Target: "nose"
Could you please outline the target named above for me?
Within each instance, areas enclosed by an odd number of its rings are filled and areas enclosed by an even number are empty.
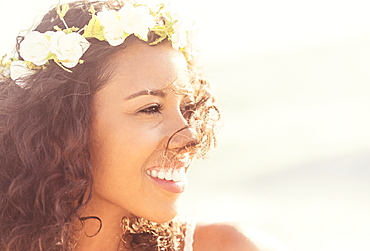
[[[168,138],[166,149],[181,152],[186,150],[186,152],[192,151],[198,144],[198,139],[197,134],[194,129],[190,128],[187,122],[184,118],[180,112],[180,121],[176,123],[175,122],[173,128],[171,131],[169,139]],[[174,118],[173,120],[171,121],[176,122]]]
[[[189,126],[185,126],[176,131],[170,137],[167,143],[167,145],[166,149],[171,150],[177,150],[179,151],[186,150],[190,151],[190,148],[194,148],[198,143],[198,138],[197,140],[196,134]]]

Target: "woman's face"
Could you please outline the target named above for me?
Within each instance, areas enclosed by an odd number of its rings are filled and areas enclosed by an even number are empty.
[[[112,57],[113,74],[105,86],[96,93],[93,99],[93,111],[91,129],[91,146],[94,184],[91,204],[95,213],[115,214],[120,217],[132,214],[154,221],[162,222],[171,220],[177,213],[177,201],[180,195],[184,190],[187,182],[185,174],[188,167],[187,161],[173,157],[175,152],[195,143],[195,137],[190,130],[181,112],[187,101],[186,95],[173,91],[183,85],[187,85],[190,81],[186,61],[182,53],[173,49],[170,43],[165,43],[155,46],[150,46],[141,42],[135,42]],[[180,128],[182,130],[174,135]]]

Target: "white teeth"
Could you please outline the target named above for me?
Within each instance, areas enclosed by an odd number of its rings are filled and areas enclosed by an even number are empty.
[[[160,169],[158,173],[157,178],[162,179],[166,178],[165,177],[165,171],[162,169]]]
[[[166,169],[162,168],[158,170],[160,171],[154,170],[148,170],[147,173],[149,176],[160,179],[165,180],[171,181],[171,180],[176,182],[184,180],[186,178],[186,174],[184,169],[183,168],[179,169],[170,169],[164,170]]]
[[[173,180],[172,175],[173,177],[171,170],[167,170],[165,175],[165,179],[168,180]]]

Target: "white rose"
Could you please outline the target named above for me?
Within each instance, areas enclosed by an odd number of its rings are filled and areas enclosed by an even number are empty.
[[[90,43],[78,33],[72,33],[66,34],[62,31],[58,31],[51,35],[50,40],[51,48],[51,52],[55,54],[58,60],[66,67],[70,68],[75,67],[78,63],[82,56],[89,47]]]
[[[49,38],[56,33],[55,31],[46,31],[44,34]],[[49,39],[49,40],[50,40],[51,39]]]
[[[1,66],[0,64],[0,74],[2,74],[4,76],[9,77],[10,75],[10,69],[5,66]]]
[[[10,75],[11,79],[15,81],[16,81],[16,83],[20,85],[21,82],[17,81],[19,78],[28,76],[34,73],[34,71],[28,68],[25,62],[23,61],[13,61],[10,66],[9,71],[10,69]]]
[[[188,41],[187,40],[187,36],[188,26],[182,22],[180,20],[173,25],[175,31],[173,35],[171,36],[172,46],[175,50],[179,50],[179,48],[183,48],[186,47]]]
[[[48,60],[47,58],[50,52],[50,45],[49,41],[44,34],[41,33],[37,31],[33,31],[31,32],[25,36],[24,40],[20,43],[20,56],[25,60],[33,63],[39,66],[45,64]]]
[[[192,30],[192,19],[182,8],[181,10],[181,5],[178,5],[174,2],[172,2],[165,7],[165,8],[161,10],[161,15],[168,19],[167,21],[173,24],[174,33],[170,35],[169,39],[170,39],[172,43],[172,47],[177,50],[181,48],[185,48],[188,42],[188,34],[189,30]]]
[[[123,43],[125,39],[125,36],[123,28],[116,11],[110,10],[102,10],[104,11],[98,13],[97,16],[101,24],[104,28],[104,36],[108,43],[113,46],[117,46]]]
[[[174,23],[173,26],[175,32],[172,34],[171,39],[173,48],[177,50],[180,48],[185,48],[188,42],[188,32],[194,28],[192,22],[192,18],[189,16],[183,11],[181,11],[173,6],[171,6],[171,18]]]
[[[148,36],[149,28],[153,28],[156,24],[154,17],[150,13],[149,7],[143,6],[139,6],[135,7],[130,4],[125,4],[118,12],[121,18],[121,21],[124,31],[129,34],[135,34],[140,38],[144,40],[148,40]]]

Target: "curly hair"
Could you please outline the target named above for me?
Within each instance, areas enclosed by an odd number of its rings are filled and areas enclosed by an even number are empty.
[[[129,37],[122,45],[114,47],[105,42],[101,42],[95,39],[90,39],[91,46],[83,56],[84,63],[74,67],[72,72],[66,71],[53,62],[43,69],[23,79],[23,88],[17,85],[8,77],[0,76],[0,249],[5,251],[24,250],[73,250],[75,245],[74,237],[78,230],[73,223],[79,219],[79,210],[90,201],[93,182],[92,169],[90,162],[89,135],[91,119],[91,104],[93,95],[106,83],[110,76],[109,61],[110,56],[128,46],[135,37]],[[214,133],[214,125],[218,118],[218,111],[214,104],[214,99],[209,90],[209,84],[193,69],[194,75],[192,86],[194,91],[192,104],[183,111],[184,117],[189,121],[189,126],[195,128],[199,138],[198,155],[203,156],[215,142]],[[120,0],[111,1],[75,2],[70,4],[70,9],[64,18],[70,26],[84,27],[91,17],[88,10],[92,4],[98,12],[104,7],[110,9],[118,9],[124,5]],[[54,26],[62,26],[62,22],[53,8],[44,17],[35,30],[41,32],[52,31]],[[150,34],[148,44],[155,39],[155,34]],[[194,62],[188,61],[190,70]],[[216,111],[216,117],[211,115]]]

